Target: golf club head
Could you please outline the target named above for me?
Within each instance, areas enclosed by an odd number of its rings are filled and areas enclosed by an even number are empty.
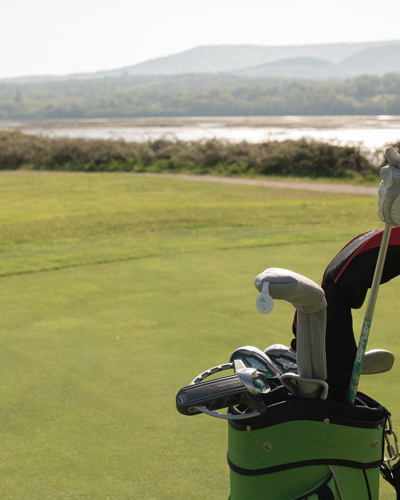
[[[178,392],[176,399],[176,405],[179,412],[185,415],[192,415],[203,413],[216,417],[226,419],[234,419],[251,418],[264,414],[266,409],[262,396],[271,391],[266,375],[259,372],[254,368],[247,368],[241,360],[237,359],[232,363],[220,365],[207,370],[194,379],[190,385],[183,388]],[[233,367],[236,373],[234,375],[205,381],[210,376]],[[217,410],[231,407],[243,407],[234,413],[221,414]]]
[[[248,389],[250,393],[254,395],[261,394],[266,394],[270,391],[270,387],[266,375],[258,371],[254,368],[248,368],[243,366],[243,362],[240,360],[235,360],[234,362],[235,372],[242,384]]]
[[[231,406],[242,405],[249,408],[259,410],[261,415],[266,409],[261,397],[261,393],[256,391],[250,392],[249,388],[243,384],[243,382],[237,374],[230,376],[218,378],[187,386],[182,388],[178,393],[176,397],[176,405],[177,409],[181,414],[188,415],[194,415],[202,413],[201,407],[205,407],[210,411],[226,408]],[[259,375],[253,374],[253,377],[248,377],[253,383],[251,387],[254,390],[255,378],[259,379]]]
[[[379,349],[375,349],[367,352],[365,355],[361,374],[365,375],[383,373],[391,370],[394,363],[394,356],[390,351]],[[285,373],[291,372],[293,373],[297,373],[296,357],[296,351],[293,350],[282,344],[274,344],[265,349],[264,353],[268,355],[273,362],[280,364]]]
[[[292,372],[293,373],[298,373],[297,368],[297,352],[284,345],[280,344],[273,344],[265,349],[264,352],[273,362],[279,366],[284,373]]]
[[[374,349],[369,351],[365,353],[361,374],[363,375],[367,375],[388,372],[386,371],[390,371],[394,363],[394,355],[390,351],[378,349]]]
[[[230,357],[230,362],[234,362],[237,360],[241,360],[246,368],[254,368],[269,378],[278,378],[282,375],[283,371],[278,364],[274,363],[263,351],[253,346],[244,346],[235,350]]]

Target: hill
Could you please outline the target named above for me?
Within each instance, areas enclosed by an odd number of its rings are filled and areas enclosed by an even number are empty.
[[[293,58],[283,59],[261,65],[232,72],[232,74],[240,76],[246,76],[251,78],[270,77],[274,77],[297,78],[314,80],[343,78],[347,76],[347,70],[339,67],[328,60],[311,57],[299,57]]]
[[[358,53],[354,54],[343,61],[337,66],[344,69],[345,69],[350,76],[356,76],[362,74],[377,75],[382,76],[390,72],[398,71],[400,66],[399,62],[400,58],[400,45],[390,45],[390,46],[370,48]]]
[[[373,75],[380,76],[397,71],[399,67],[397,63],[400,58],[400,45],[388,45],[388,46],[368,48],[351,55],[340,62],[335,64],[328,60],[311,57],[300,57],[283,59],[248,68],[233,71],[230,73],[240,76],[246,76],[251,78],[270,77],[274,77],[299,78],[312,80],[333,79],[341,79],[366,75]]]
[[[298,65],[290,64],[284,72],[281,66],[265,67],[265,73],[257,71],[255,68],[278,61],[302,58],[310,58],[326,60],[333,65],[338,65],[347,60],[351,66],[351,57],[357,58],[357,54],[363,55],[366,51],[382,49],[381,55],[390,47],[400,47],[400,40],[357,43],[345,43],[310,45],[288,46],[225,45],[213,46],[201,46],[176,54],[147,61],[137,64],[113,70],[58,76],[47,75],[43,76],[30,76],[8,79],[8,82],[21,83],[47,81],[82,80],[113,78],[124,76],[197,74],[204,73],[239,72],[246,69],[250,70],[247,76],[280,75],[294,77],[298,76]],[[355,76],[362,73],[354,72],[357,65],[353,65],[349,74],[347,64],[336,67],[336,71],[325,71],[327,78],[342,78],[350,75]],[[316,74],[315,70],[311,72],[311,79]],[[289,67],[294,67],[293,71],[289,71]],[[302,64],[302,68],[310,66]]]

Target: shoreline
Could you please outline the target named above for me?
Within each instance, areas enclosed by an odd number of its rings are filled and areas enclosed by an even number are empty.
[[[96,127],[100,128],[109,127],[121,128],[128,127],[176,127],[197,126],[201,128],[224,127],[249,127],[253,128],[264,127],[275,127],[291,129],[324,129],[363,128],[367,129],[376,128],[391,128],[400,129],[400,115],[316,115],[312,116],[304,115],[284,115],[280,116],[199,116],[163,117],[104,118],[58,119],[42,119],[0,120],[0,130],[40,128],[44,130],[64,128],[81,128]]]

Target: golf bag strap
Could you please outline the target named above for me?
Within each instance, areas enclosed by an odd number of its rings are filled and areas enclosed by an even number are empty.
[[[400,460],[390,469],[385,463],[381,465],[380,469],[382,477],[391,484],[396,491],[397,497],[395,499],[400,500]]]

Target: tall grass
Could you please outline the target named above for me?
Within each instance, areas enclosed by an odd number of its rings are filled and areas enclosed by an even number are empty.
[[[87,139],[81,138],[54,138],[24,134],[18,131],[0,132],[0,169],[21,169],[99,172],[108,171],[149,172],[180,172],[202,174],[266,176],[305,176],[315,178],[347,178],[357,176],[365,177],[377,173],[377,165],[359,146],[339,145],[307,139],[263,142],[254,144],[244,141],[235,144],[224,140],[188,141],[159,139],[145,143],[129,142],[122,140]]]

